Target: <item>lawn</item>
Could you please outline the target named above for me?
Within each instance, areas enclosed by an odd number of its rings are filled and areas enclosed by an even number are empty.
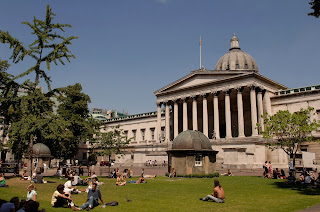
[[[118,201],[120,205],[113,207],[109,206],[104,209],[99,207],[96,208],[92,211],[193,211],[251,211],[261,211],[265,210],[280,211],[294,211],[306,208],[316,204],[320,204],[320,189],[308,189],[302,186],[287,186],[283,180],[271,180],[258,177],[237,176],[231,177],[223,177],[218,178],[226,193],[226,203],[220,204],[200,201],[198,197],[203,197],[212,192],[213,186],[213,179],[198,179],[180,178],[172,180],[164,177],[158,177],[154,179],[148,179],[146,184],[131,184],[121,187],[115,186],[115,179],[99,178],[104,183],[100,188],[104,202]],[[50,204],[51,196],[59,183],[63,183],[66,181],[55,178],[45,178],[45,180],[55,181],[58,183],[37,184],[38,200],[40,203],[40,208],[44,208],[48,211],[71,211],[71,209],[58,209],[52,208]],[[11,186],[8,188],[0,188],[0,199],[9,200],[12,196],[17,196],[21,198],[26,198],[27,189],[26,188],[29,183],[25,181],[21,181],[17,178],[13,178],[6,181]],[[75,195],[72,196],[76,205],[80,205],[86,200],[86,193]],[[126,197],[132,199],[132,202],[126,202]]]

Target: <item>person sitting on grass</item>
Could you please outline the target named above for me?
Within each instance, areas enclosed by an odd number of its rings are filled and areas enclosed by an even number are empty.
[[[19,197],[15,197],[11,198],[10,202],[3,203],[0,208],[0,211],[3,212],[16,212],[14,211],[18,210],[19,206]]]
[[[281,172],[280,177],[280,179],[286,179],[285,173],[283,169],[281,169],[280,172]]]
[[[36,201],[37,196],[36,187],[35,188],[34,184],[30,184],[27,188],[28,192],[27,193],[27,197],[26,199],[27,201],[30,200]]]
[[[6,185],[5,179],[2,173],[0,173],[0,187],[9,187],[9,185]]]
[[[57,190],[53,193],[51,200],[51,203],[52,207],[62,207],[67,208],[73,206],[74,206],[73,201],[70,194],[65,194],[64,191],[64,185],[60,184],[57,186]]]
[[[72,186],[72,182],[74,181],[74,177],[69,177],[69,179],[64,185],[64,193],[69,194],[67,193],[72,194],[70,193],[75,194],[76,194],[80,193],[76,186]]]
[[[228,168],[228,172],[221,175],[226,176],[235,176],[231,173],[233,172],[229,169]]]
[[[128,178],[132,178],[133,176],[133,172],[129,167],[128,172]]]
[[[99,198],[103,205],[104,203],[104,202],[102,198],[100,190],[97,189],[97,186],[94,182],[92,185],[92,189],[89,190],[87,200],[80,208],[75,208],[77,207],[72,206],[72,208],[74,211],[78,211],[86,209],[86,210],[90,210],[99,205],[99,204],[98,200]]]
[[[293,175],[293,171],[291,171],[290,170],[289,175],[287,179],[289,180],[285,183],[290,184],[295,184],[296,180],[295,176]]]
[[[225,193],[222,187],[217,179],[215,179],[214,182],[214,191],[211,195],[207,195],[205,198],[201,198],[199,199],[205,201],[212,200],[213,202],[220,203],[225,203]]]
[[[117,178],[116,185],[118,186],[122,186],[126,185],[126,181],[123,179],[123,175],[121,173]]]
[[[21,175],[21,180],[28,180],[27,169],[26,171],[25,169]]]
[[[172,170],[170,174],[169,173],[169,178],[173,178],[176,177],[176,171],[173,167]]]

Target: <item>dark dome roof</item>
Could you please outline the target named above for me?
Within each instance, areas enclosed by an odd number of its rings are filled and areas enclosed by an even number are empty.
[[[33,145],[33,157],[53,157],[51,156],[51,152],[50,150],[46,145],[41,143],[38,143]]]
[[[181,132],[173,141],[172,151],[173,150],[200,150],[198,151],[208,150],[212,151],[212,148],[209,140],[202,132],[190,130],[186,130],[188,131]]]

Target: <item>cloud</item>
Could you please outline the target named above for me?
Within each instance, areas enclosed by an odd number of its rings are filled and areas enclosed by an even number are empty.
[[[156,0],[156,2],[163,4],[165,4],[169,2],[171,0]]]

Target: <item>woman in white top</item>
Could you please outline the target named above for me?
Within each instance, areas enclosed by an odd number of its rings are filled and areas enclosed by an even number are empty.
[[[30,184],[27,188],[28,192],[27,193],[27,199],[26,199],[27,201],[31,200],[36,201],[37,196],[36,187],[32,184]]]

